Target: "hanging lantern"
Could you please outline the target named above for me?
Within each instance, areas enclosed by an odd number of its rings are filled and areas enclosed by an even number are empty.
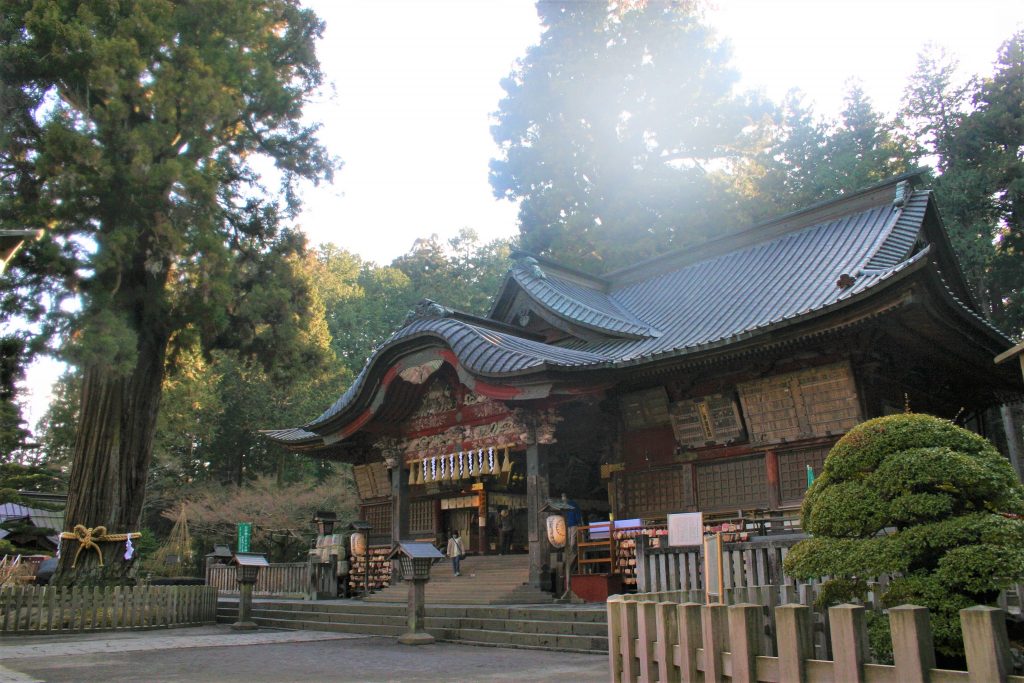
[[[511,463],[509,448],[505,446],[504,453],[504,459],[501,468],[501,472],[506,474],[511,473],[512,469],[512,461]]]
[[[361,557],[365,555],[367,548],[366,537],[364,533],[360,532],[353,532],[350,537],[350,548],[352,556],[357,557]]]
[[[560,549],[565,547],[567,539],[567,529],[565,517],[561,515],[550,515],[546,518],[547,536],[550,545],[556,549]]]

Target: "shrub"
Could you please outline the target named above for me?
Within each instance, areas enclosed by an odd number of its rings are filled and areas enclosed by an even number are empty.
[[[808,492],[801,511],[803,527],[814,537],[795,546],[785,561],[786,571],[796,578],[833,577],[823,588],[822,603],[832,604],[864,598],[865,580],[885,573],[896,576],[881,599],[884,606],[912,603],[930,608],[936,649],[943,655],[956,658],[962,654],[958,609],[975,604],[993,604],[1000,590],[1024,576],[1024,521],[1015,516],[1024,513],[1024,491],[1007,460],[986,440],[945,420],[921,414],[905,414],[873,419],[855,427],[831,449],[820,476]],[[871,642],[876,647],[883,642],[884,620],[874,620]]]

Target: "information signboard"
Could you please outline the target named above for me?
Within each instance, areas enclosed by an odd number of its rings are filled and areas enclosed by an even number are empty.
[[[668,546],[700,546],[703,542],[704,530],[702,512],[693,513],[676,513],[667,515],[668,529]]]
[[[237,552],[241,553],[250,552],[251,531],[252,527],[251,523],[237,523]]]

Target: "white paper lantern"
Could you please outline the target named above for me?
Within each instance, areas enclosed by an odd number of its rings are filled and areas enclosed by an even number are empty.
[[[361,532],[353,532],[350,538],[350,548],[353,556],[358,557],[365,555],[367,547],[365,534]]]
[[[561,515],[549,515],[546,520],[547,532],[548,541],[553,548],[560,549],[565,547],[567,539],[567,529],[565,517]]]

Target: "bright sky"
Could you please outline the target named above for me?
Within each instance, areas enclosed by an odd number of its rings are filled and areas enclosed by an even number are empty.
[[[511,71],[515,59],[540,38],[533,0],[311,0],[307,2],[328,24],[319,56],[335,91],[309,112],[313,118],[324,123],[326,144],[346,162],[333,186],[308,193],[301,223],[313,242],[331,241],[382,264],[408,251],[415,239],[437,233],[444,239],[469,226],[486,238],[514,235],[516,206],[494,199],[487,179],[488,161],[498,152],[489,133],[489,114],[495,111],[503,93],[498,82]],[[707,18],[731,44],[744,89],[762,89],[777,102],[793,86],[805,91],[821,114],[835,115],[841,108],[847,80],[858,78],[878,109],[893,113],[923,45],[930,40],[944,46],[959,58],[966,74],[989,73],[999,45],[1024,24],[1024,1],[1009,0],[713,0]]]
[[[331,87],[308,113],[324,126],[323,140],[345,163],[334,184],[307,191],[301,223],[313,243],[330,241],[381,264],[407,252],[416,238],[438,233],[444,240],[467,226],[486,239],[515,235],[516,206],[494,199],[487,179],[488,163],[497,151],[489,132],[489,118],[503,94],[499,84],[528,46],[537,43],[540,31],[533,0],[310,0],[306,1],[328,24],[319,55]],[[894,112],[922,45],[930,41],[943,45],[960,60],[964,74],[989,74],[999,45],[1024,25],[1024,1],[1010,0],[713,0],[707,19],[730,41],[744,89],[762,89],[776,102],[793,86],[805,91],[819,113],[833,116],[840,110],[847,80],[856,77],[880,111]],[[52,362],[31,370],[28,387],[49,387],[60,371]],[[49,395],[37,391],[29,402],[29,425],[42,415]]]

